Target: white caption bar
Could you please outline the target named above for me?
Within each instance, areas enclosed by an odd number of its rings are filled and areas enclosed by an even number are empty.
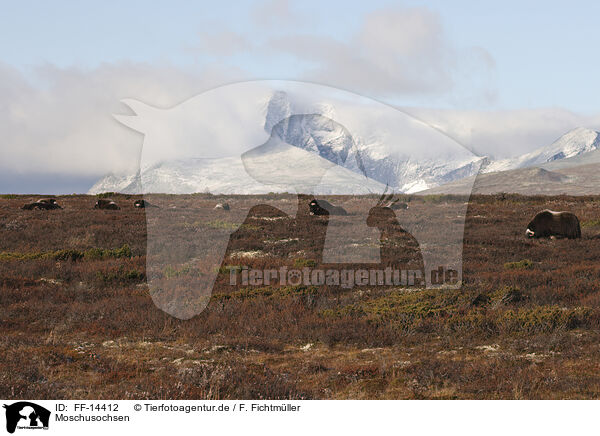
[[[595,421],[600,404],[594,401],[374,401],[256,401],[252,400],[232,401],[90,401],[0,400],[5,407],[0,420],[3,427],[0,433],[26,436],[34,430],[45,429],[43,435],[75,435],[137,434],[152,435],[177,434],[218,434],[303,435],[322,434],[369,435],[375,432],[405,434],[417,434],[504,435],[508,432],[518,434],[544,434],[549,435],[596,431],[597,425]]]

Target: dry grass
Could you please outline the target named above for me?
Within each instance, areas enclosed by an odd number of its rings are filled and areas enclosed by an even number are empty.
[[[0,281],[0,398],[195,398],[598,398],[600,391],[600,262],[600,226],[584,225],[582,240],[526,240],[523,229],[539,209],[571,210],[584,222],[595,222],[600,216],[600,197],[567,197],[477,196],[470,200],[464,238],[464,286],[459,290],[421,290],[379,287],[346,289],[326,286],[229,287],[227,265],[245,265],[257,268],[318,266],[327,220],[302,215],[296,220],[284,217],[270,209],[255,209],[242,227],[232,235],[209,306],[199,315],[187,321],[176,320],[153,306],[146,283],[146,225],[144,212],[133,208],[134,196],[114,195],[122,211],[93,211],[94,196],[60,196],[64,211],[21,211],[20,206],[35,197],[11,196],[0,197]],[[229,232],[233,229],[226,212],[211,209],[222,197],[200,196],[163,196],[161,200],[176,206],[181,218],[164,231],[196,234],[206,228]],[[412,209],[420,203],[442,208],[456,198],[446,196],[410,198]],[[241,202],[260,203],[260,198],[233,196],[226,199],[233,209]],[[163,272],[171,277],[192,280],[184,266]],[[333,198],[351,211],[364,198]],[[235,253],[261,252],[264,256],[236,257]],[[282,196],[280,201],[294,201],[292,196]],[[256,219],[266,215],[274,219]]]

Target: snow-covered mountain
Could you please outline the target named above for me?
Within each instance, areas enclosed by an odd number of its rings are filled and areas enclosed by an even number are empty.
[[[409,193],[414,192],[477,173],[481,159],[459,146],[452,150],[451,154],[441,155],[425,158],[406,151],[399,147],[377,141],[366,142],[354,137],[345,127],[325,116],[313,114],[309,115],[289,115],[272,128],[273,136],[280,138],[283,142],[314,153],[336,164],[393,188],[397,191]],[[265,129],[269,128],[272,111],[281,116],[281,107],[290,112],[290,104],[282,102],[282,95],[277,95],[277,105],[271,99]]]
[[[481,164],[481,173],[488,173],[553,164],[560,165],[560,161],[568,162],[575,156],[583,164],[586,160],[586,153],[600,149],[600,132],[579,127],[567,133],[550,145],[514,158],[491,161],[486,157],[456,162],[423,161],[413,162],[410,157],[400,159],[382,155],[379,143],[358,147],[351,136],[343,127],[327,118],[315,116],[291,116],[273,127],[273,132],[286,143],[291,144],[335,164],[332,171],[314,193],[324,194],[347,193],[349,188],[354,193],[381,192],[387,183],[398,192],[412,193],[418,192],[475,175]],[[218,159],[197,159],[165,162],[142,170],[141,175],[108,175],[97,182],[90,190],[91,194],[113,191],[127,193],[153,192],[172,193],[187,193],[200,192],[256,194],[290,190],[289,185],[283,182],[279,187],[275,182],[267,188],[250,176],[239,157]],[[272,178],[284,181],[291,176],[289,169],[278,168],[275,163],[267,169]],[[305,175],[316,166],[305,163]],[[267,155],[264,159],[281,160]],[[296,155],[296,168],[301,166]],[[394,180],[399,181],[401,185],[389,182]]]
[[[89,191],[90,195],[105,192],[140,193],[167,193],[180,194],[203,193],[226,194],[263,194],[271,192],[293,192],[294,184],[303,192],[324,195],[353,193],[360,194],[379,193],[385,190],[386,186],[339,166],[333,166],[323,175],[323,171],[315,170],[320,165],[324,167],[329,166],[323,158],[298,150],[297,153],[306,153],[302,157],[296,156],[296,164],[304,167],[304,174],[309,180],[304,179],[298,184],[286,177],[289,173],[283,168],[271,167],[270,176],[281,181],[281,185],[261,183],[247,173],[243,162],[240,158],[198,159],[167,162],[145,169],[140,176],[119,179],[115,176],[106,177],[94,185]],[[310,183],[310,180],[318,180],[319,183]]]
[[[98,181],[90,190],[92,194],[110,191],[129,193],[189,193],[198,192],[252,194],[300,190],[321,194],[382,192],[386,185],[396,192],[413,193],[474,176],[480,172],[492,172],[531,167],[584,154],[600,148],[600,134],[594,130],[579,128],[565,134],[551,145],[510,159],[494,160],[476,155],[435,129],[399,111],[361,99],[352,99],[345,95],[321,94],[322,89],[317,87],[296,95],[293,89],[264,91],[252,84],[252,111],[234,117],[229,115],[239,108],[225,110],[217,104],[225,95],[210,94],[212,99],[202,103],[202,95],[182,104],[182,111],[191,120],[188,128],[183,116],[177,113],[178,107],[147,121],[151,131],[140,129],[146,133],[145,145],[154,145],[155,150],[173,148],[172,138],[189,129],[195,130],[193,138],[200,144],[210,142],[197,157],[223,149],[233,150],[238,142],[242,147],[241,156],[224,155],[215,159],[197,158],[160,159],[156,162],[146,162],[137,175],[109,175]],[[159,136],[151,129],[170,121],[174,123],[175,134]],[[214,120],[206,119],[200,129],[196,124],[194,113],[210,114],[212,109]],[[229,95],[241,95],[249,89],[240,87],[233,90],[228,89]],[[260,131],[267,141],[252,148],[248,144],[260,144]],[[228,142],[221,145],[215,142],[226,136]],[[168,126],[162,125],[159,132],[169,132]],[[166,148],[161,141],[171,141]],[[245,127],[239,129],[240,119]],[[144,112],[158,112],[153,108]]]
[[[87,194],[96,194],[106,192],[135,193],[141,193],[142,189],[139,174],[127,175],[123,175],[109,174],[96,182],[89,190]]]
[[[181,193],[186,192],[238,193],[245,194],[290,189],[289,179],[298,186],[322,192],[356,193],[355,186],[365,185],[360,192],[378,189],[380,193],[387,186],[397,192],[413,192],[477,173],[482,159],[440,132],[400,111],[373,101],[319,87],[306,88],[304,84],[300,93],[293,86],[285,91],[273,90],[254,114],[262,114],[259,128],[271,137],[267,142],[276,140],[288,145],[287,154],[265,155],[264,144],[253,148],[263,147],[260,171],[255,172],[251,178],[269,175],[269,185],[261,187],[247,176],[248,165],[240,167],[238,158],[231,156],[212,160],[187,158],[165,159],[143,166],[138,176],[110,175],[97,182],[90,190],[90,194],[104,191]],[[236,134],[235,141],[241,145],[256,143],[259,136],[252,126],[252,115],[229,117],[231,112],[214,110],[216,98],[211,95],[210,104],[201,105],[203,96],[199,96],[196,108],[184,107],[185,115],[179,115],[173,110],[156,121],[146,123],[151,126],[139,129],[146,134],[144,145],[159,151],[173,148],[173,136],[178,141],[187,117],[192,120],[205,117],[192,117],[190,113],[206,114],[206,106],[219,114],[212,123],[204,119],[201,126],[190,122],[190,129],[194,131],[194,140],[200,145],[197,157],[225,148],[232,149],[231,133]],[[299,156],[294,149],[300,149],[331,163],[331,168],[324,172],[323,186],[298,184],[298,177],[303,175],[312,180],[317,176],[311,173],[315,164],[318,169],[324,162],[312,161],[306,153]],[[176,132],[169,137],[163,133],[169,131],[167,125],[160,128],[160,139],[168,144],[162,147],[154,130],[159,123],[166,123],[177,118]],[[200,131],[205,131],[213,146],[204,146]],[[221,137],[229,140],[223,147],[213,142]],[[138,127],[143,122],[129,119],[124,122]],[[157,111],[141,108],[147,118]],[[252,101],[261,93],[253,86]],[[239,118],[243,118],[246,127],[239,128]],[[296,163],[291,166],[282,165],[287,161]],[[243,94],[246,90],[241,88],[236,94]]]
[[[482,165],[481,172],[486,173],[538,166],[551,162],[581,155],[600,148],[600,132],[584,128],[578,128],[566,133],[550,145],[516,157],[494,161],[488,161]]]
[[[600,149],[598,142],[598,132],[586,129],[576,129],[564,135],[548,147],[526,155],[527,159],[515,159],[507,170],[499,171],[483,171],[479,175],[465,178],[427,190],[422,194],[464,194],[475,193],[484,194],[507,193],[517,193],[525,195],[557,195],[561,194],[576,195],[597,195],[600,191]]]

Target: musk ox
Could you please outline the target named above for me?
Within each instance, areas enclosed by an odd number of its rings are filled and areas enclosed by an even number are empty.
[[[213,208],[216,209],[228,211],[230,210],[230,207],[228,203],[219,203]]]
[[[529,223],[526,230],[526,235],[531,238],[537,238],[554,236],[559,237],[565,237],[570,239],[581,238],[581,233],[579,220],[573,213],[567,212],[557,212],[549,210],[545,210],[538,213]]]
[[[107,199],[99,199],[96,203],[94,207],[94,209],[117,210],[121,209],[120,208],[114,201]]]
[[[134,207],[142,209],[143,208],[157,208],[158,206],[152,204],[145,200],[141,199],[139,200],[134,201]]]
[[[343,216],[348,215],[347,211],[343,208],[339,206],[335,206],[325,200],[320,199],[320,200],[313,199],[309,204],[310,212],[311,215],[323,216],[330,215],[336,215]]]
[[[43,203],[47,204],[58,205],[57,200],[53,198],[48,198],[50,199],[42,199],[38,200],[38,203]]]
[[[407,210],[408,208],[408,204],[404,202],[399,202],[398,199],[395,200],[390,202],[386,207],[387,207],[393,210]]]
[[[42,210],[49,210],[62,209],[55,199],[41,199],[35,202],[27,204],[22,207],[22,209],[27,210],[39,209]]]

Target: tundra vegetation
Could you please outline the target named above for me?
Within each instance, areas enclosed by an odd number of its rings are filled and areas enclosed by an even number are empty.
[[[146,283],[146,212],[132,203],[141,197],[109,194],[123,209],[112,214],[92,209],[96,196],[56,196],[63,209],[52,211],[23,211],[22,204],[35,202],[39,197],[3,195],[0,201],[0,398],[115,399],[352,398],[356,399],[431,398],[597,398],[600,394],[600,225],[600,197],[575,197],[473,196],[469,202],[464,235],[464,283],[460,289],[431,289],[367,287],[285,286],[242,287],[229,285],[229,268],[319,267],[321,245],[313,235],[322,235],[328,220],[309,216],[307,204],[305,219],[251,219],[233,234],[210,301],[203,313],[183,322],[155,308]],[[166,223],[165,232],[213,235],[205,230],[234,231],[223,211],[214,210],[215,202],[228,202],[235,211],[241,202],[260,204],[261,197],[199,195],[156,195],[149,200],[178,218]],[[523,234],[531,217],[544,208],[571,211],[583,222],[581,239],[529,239]],[[448,196],[410,197],[410,211],[445,207],[464,198]],[[376,196],[330,198],[352,214],[365,201],[367,209],[378,201]],[[184,264],[170,266],[163,275],[193,282],[196,269]],[[270,201],[295,202],[294,195],[269,195]]]

